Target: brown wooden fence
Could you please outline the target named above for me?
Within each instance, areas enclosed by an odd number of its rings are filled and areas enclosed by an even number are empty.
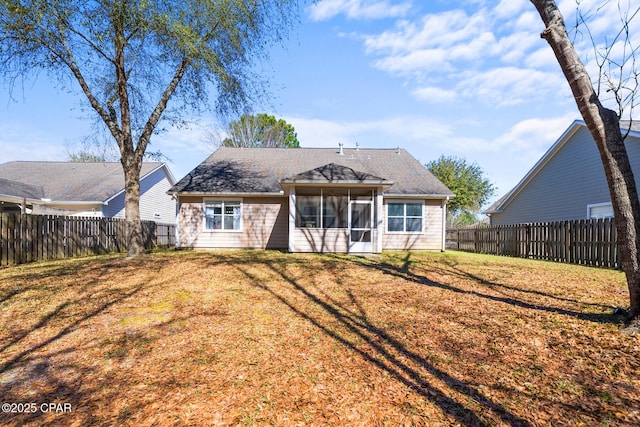
[[[537,259],[610,268],[620,268],[620,261],[617,246],[615,225],[611,219],[599,219],[595,220],[585,220],[506,225],[453,229],[447,230],[447,248],[480,253]]]
[[[0,217],[0,266],[12,265],[45,260],[126,251],[125,224],[123,219],[37,215],[24,215],[12,213],[2,213]],[[146,249],[151,249],[160,246],[175,246],[175,224],[160,224],[150,221],[143,221],[143,235]]]

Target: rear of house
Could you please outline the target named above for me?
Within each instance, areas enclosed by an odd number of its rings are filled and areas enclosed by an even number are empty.
[[[404,150],[326,149],[296,148],[235,148],[221,147],[204,162],[177,183],[170,191],[178,199],[178,246],[185,248],[242,248],[281,249],[293,252],[315,252],[368,253],[394,249],[443,250],[446,201],[454,195],[414,158]]]

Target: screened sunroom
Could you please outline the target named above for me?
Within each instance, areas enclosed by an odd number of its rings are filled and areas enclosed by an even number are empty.
[[[290,231],[290,251],[335,252],[376,252],[381,250],[379,227],[382,207],[382,191],[393,184],[385,179],[334,164],[330,164],[282,181],[283,187],[287,188],[290,196]]]

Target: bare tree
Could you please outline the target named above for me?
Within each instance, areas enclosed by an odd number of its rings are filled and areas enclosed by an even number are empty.
[[[625,139],[620,126],[620,118],[627,107],[630,119],[637,89],[638,75],[635,70],[627,74],[622,69],[635,66],[635,49],[631,46],[628,32],[624,28],[615,39],[626,38],[625,45],[631,49],[624,53],[622,60],[618,63],[611,61],[611,49],[598,52],[598,62],[600,71],[599,82],[595,87],[567,32],[563,17],[554,0],[531,0],[546,27],[541,36],[551,47],[572,91],[577,106],[598,148],[609,187],[615,218],[618,241],[623,270],[626,276],[630,300],[630,327],[626,330],[637,333],[640,322],[640,203],[633,173],[625,145]],[[605,107],[602,103],[600,97],[603,86],[613,94],[619,111],[615,111]],[[626,20],[622,27],[628,28],[628,20],[638,15],[636,10],[624,15]]]
[[[207,103],[211,90],[215,91],[218,112],[236,114],[248,110],[248,105],[263,92],[262,80],[253,72],[255,60],[265,58],[267,44],[283,38],[297,13],[297,0],[223,0],[211,1],[183,0],[178,1],[100,0],[90,2],[53,0],[35,0],[27,2],[12,0],[0,0],[0,72],[11,82],[45,71],[60,82],[70,81],[75,84],[117,145],[125,179],[125,213],[129,256],[136,256],[144,252],[139,207],[141,166],[151,138],[156,133],[161,120],[173,119],[179,123],[187,111],[195,112]],[[167,109],[171,98],[177,98],[183,102],[172,111]]]

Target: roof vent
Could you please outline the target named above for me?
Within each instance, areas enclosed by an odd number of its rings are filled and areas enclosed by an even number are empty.
[[[356,147],[356,151],[359,151],[359,144],[357,141],[355,144]]]
[[[339,143],[338,146],[339,144],[339,150],[338,154],[341,156],[344,155],[343,148],[343,143]]]
[[[396,152],[399,156],[400,152],[400,147],[398,146],[396,150]]]

